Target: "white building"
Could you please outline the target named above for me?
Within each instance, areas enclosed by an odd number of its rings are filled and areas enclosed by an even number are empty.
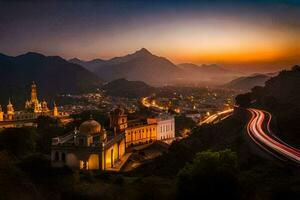
[[[156,136],[157,140],[167,140],[174,139],[175,137],[175,121],[174,117],[166,114],[162,114],[155,118],[148,119],[148,123],[156,123],[157,125],[157,132]]]

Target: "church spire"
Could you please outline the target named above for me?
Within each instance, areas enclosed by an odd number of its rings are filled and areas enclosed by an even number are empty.
[[[31,90],[31,102],[38,102],[37,95],[37,89],[36,85],[34,81],[32,81]]]
[[[54,104],[53,111],[53,116],[56,117],[58,116],[58,109],[56,104],[54,100],[53,106]]]

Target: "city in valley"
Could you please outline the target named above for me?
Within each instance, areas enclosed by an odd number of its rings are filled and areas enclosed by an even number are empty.
[[[0,1],[0,199],[43,199],[47,200],[74,199],[127,199],[131,200],[148,199],[296,199],[300,198],[300,49],[299,29],[300,5],[297,1],[173,1],[169,0],[157,1]]]

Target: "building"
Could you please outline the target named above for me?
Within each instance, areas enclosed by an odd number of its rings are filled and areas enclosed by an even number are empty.
[[[9,128],[27,126],[33,126],[36,124],[35,121],[39,116],[48,116],[61,119],[66,118],[68,118],[68,114],[63,112],[59,112],[57,107],[55,103],[53,105],[53,109],[48,108],[48,103],[44,100],[40,103],[37,97],[37,88],[36,84],[32,81],[30,100],[25,101],[25,106],[24,110],[16,111],[15,110],[13,105],[10,99],[9,98],[8,103],[6,108],[6,112],[4,112],[0,104],[0,128]]]
[[[123,132],[127,127],[127,115],[125,113],[124,109],[123,109],[119,107],[110,112],[109,116],[110,120],[110,128],[116,130],[114,131]]]
[[[65,165],[69,167],[74,169],[91,170],[112,170],[117,166],[123,165],[126,160],[123,159],[125,154],[125,139],[124,134],[112,134],[110,137],[97,121],[91,119],[84,122],[80,125],[79,130],[74,130],[73,132],[61,137],[57,137],[52,139],[52,147],[51,156],[52,166],[57,167],[61,167]]]
[[[175,137],[175,121],[174,117],[166,114],[162,114],[157,117],[152,119],[148,119],[148,123],[155,123],[157,127],[156,136],[156,140],[163,140],[161,141],[168,140],[173,140]]]
[[[33,80],[31,87],[31,96],[30,100],[26,100],[25,105],[25,110],[30,111],[28,112],[36,113],[44,115],[51,115],[55,117],[59,116],[58,115],[58,113],[53,112],[56,110],[57,110],[56,104],[54,102],[54,107],[52,112],[48,107],[48,105],[46,101],[44,100],[41,102],[39,102],[37,94],[37,87],[34,81]]]
[[[135,145],[139,145],[143,144],[150,143],[156,140],[157,136],[156,138],[157,132],[156,134],[157,129],[157,125],[154,123],[149,124],[147,123],[143,123],[139,124],[136,124],[125,129],[126,145],[126,147],[134,146]]]
[[[117,108],[109,113],[111,134],[107,134],[106,130],[95,120],[91,119],[82,123],[79,128],[68,134],[60,137],[56,137],[52,139],[52,145],[51,156],[52,166],[57,167],[67,166],[74,169],[91,170],[119,170],[126,161],[131,153],[126,153],[126,148],[137,145],[151,143],[157,140],[161,140],[165,142],[167,140],[172,141],[175,137],[175,124],[174,117],[167,115],[161,115],[155,118],[149,118],[144,121],[127,121],[127,116],[122,108]]]
[[[110,127],[119,132],[125,134],[126,142],[126,147],[130,147],[132,146],[150,143],[159,140],[165,141],[166,140],[173,140],[175,137],[175,122],[174,117],[166,114],[159,115],[158,117],[153,118],[149,118],[145,121],[127,121],[127,117],[123,109],[118,108],[111,112],[110,113]]]

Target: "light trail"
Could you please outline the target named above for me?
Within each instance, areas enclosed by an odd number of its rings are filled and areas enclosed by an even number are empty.
[[[247,126],[247,130],[248,134],[253,141],[269,153],[270,153],[278,158],[282,160],[281,158],[274,154],[276,153],[282,156],[299,164],[300,162],[300,152],[298,149],[294,148],[280,140],[280,139],[271,134],[270,125],[272,115],[268,112],[256,109],[248,109],[252,116]],[[265,113],[269,114],[269,119],[266,124],[267,125],[267,129],[268,135],[263,129],[263,124],[265,120]]]
[[[141,103],[142,101],[143,106],[150,108],[151,107],[156,108],[160,110],[166,110],[168,109],[162,106],[159,106],[156,102],[152,103],[149,103],[148,98],[149,97],[143,97]]]
[[[208,117],[208,118],[203,121],[202,121],[197,125],[200,125],[212,123],[221,116],[225,115],[227,116],[225,116],[220,120],[222,120],[226,118],[230,115],[231,115],[234,109],[226,109],[228,110],[221,111]]]

